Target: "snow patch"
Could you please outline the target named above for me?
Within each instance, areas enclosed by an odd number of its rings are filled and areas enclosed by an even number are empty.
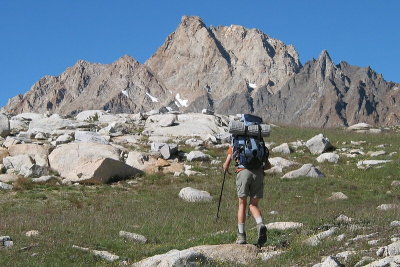
[[[158,102],[158,99],[157,98],[152,96],[148,93],[146,91],[146,95],[149,96],[152,102]]]
[[[121,92],[128,97],[129,97],[128,92],[126,90],[122,90]]]
[[[188,107],[188,100],[181,99],[181,97],[179,93],[178,92],[175,98],[179,103],[181,105],[179,106]],[[179,107],[178,104],[177,106]]]
[[[166,108],[168,111],[172,111],[173,109],[171,107],[167,106]]]
[[[255,89],[257,86],[255,83],[248,83],[248,86],[251,88]]]

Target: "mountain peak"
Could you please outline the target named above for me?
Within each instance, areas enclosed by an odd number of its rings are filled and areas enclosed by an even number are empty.
[[[323,49],[319,56],[318,61],[323,62],[329,62],[333,63],[331,58],[327,50],[324,49],[324,51]]]
[[[180,26],[186,27],[206,27],[202,19],[198,16],[186,16],[186,15],[181,18]]]

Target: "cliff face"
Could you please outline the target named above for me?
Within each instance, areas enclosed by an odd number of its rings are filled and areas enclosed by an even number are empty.
[[[255,29],[247,29],[241,26],[217,27],[207,28],[200,18],[184,16],[176,31],[169,36],[165,42],[145,64],[157,75],[174,94],[178,93],[191,104],[190,110],[198,111],[206,106],[199,107],[198,102],[220,111],[232,107],[220,107],[220,102],[230,95],[240,93],[247,93],[251,95],[260,88],[267,87],[269,91],[275,92],[292,76],[301,68],[297,53],[292,46],[286,46],[283,42],[269,37],[265,34]]]
[[[382,76],[371,69],[348,65],[345,61],[335,66],[327,51],[323,51],[318,59],[313,59],[302,66],[294,47],[272,38],[258,30],[235,25],[229,26],[207,27],[199,17],[184,16],[175,31],[167,37],[165,42],[145,64],[141,64],[129,56],[125,56],[111,64],[97,64],[79,61],[59,76],[47,76],[38,81],[26,94],[13,97],[1,111],[11,113],[32,112],[70,114],[89,109],[100,109],[127,113],[148,111],[154,109],[193,111],[198,112],[205,108],[211,109],[220,114],[254,113],[262,116],[270,122],[311,127],[332,127],[343,126],[364,122],[375,125],[391,125],[400,123],[400,84],[385,81]]]

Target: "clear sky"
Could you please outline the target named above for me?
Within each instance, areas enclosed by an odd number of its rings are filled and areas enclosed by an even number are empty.
[[[196,15],[201,17],[207,26],[230,25],[234,24],[252,28],[257,28],[272,37],[294,45],[300,56],[302,64],[313,58],[317,58],[324,48],[328,51],[335,63],[342,61],[359,66],[370,66],[387,80],[400,82],[399,64],[400,60],[400,0],[287,0],[283,1],[257,0],[158,0],[112,0],[0,0],[0,106],[6,105],[8,98],[27,92],[33,84],[45,75],[58,75],[81,59],[93,62],[110,63],[127,54],[144,63],[177,27],[183,15]]]

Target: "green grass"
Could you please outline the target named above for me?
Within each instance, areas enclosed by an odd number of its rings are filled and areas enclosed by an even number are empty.
[[[190,163],[194,170],[202,172],[206,176],[176,177],[171,175],[155,174],[142,177],[136,186],[123,181],[118,184],[90,186],[73,186],[39,185],[20,180],[13,192],[0,191],[0,235],[10,235],[14,241],[14,246],[8,249],[0,248],[0,266],[119,266],[118,262],[110,263],[71,247],[75,245],[112,252],[132,263],[153,255],[167,252],[172,249],[185,249],[196,245],[231,243],[235,240],[236,228],[236,203],[234,175],[227,176],[220,211],[220,219],[215,223],[215,218],[222,179],[221,166],[212,166],[208,163]],[[260,204],[266,222],[283,221],[301,222],[305,225],[302,229],[289,231],[269,231],[268,245],[283,249],[285,253],[267,262],[255,262],[252,266],[288,266],[293,265],[308,266],[321,261],[321,257],[346,250],[344,243],[328,239],[316,247],[305,247],[302,242],[307,237],[334,226],[340,227],[338,234],[345,233],[348,239],[360,234],[378,232],[378,237],[388,244],[391,235],[396,234],[396,229],[389,227],[389,222],[399,219],[399,210],[383,212],[375,209],[382,203],[400,203],[400,189],[389,186],[393,180],[400,180],[400,155],[391,156],[392,162],[379,169],[359,170],[356,166],[357,161],[368,157],[349,158],[341,157],[339,164],[317,163],[312,155],[304,149],[304,153],[297,152],[283,157],[302,163],[314,163],[327,177],[319,179],[305,177],[291,180],[282,180],[279,175],[267,175],[265,182],[265,197]],[[366,140],[365,151],[378,150],[377,145],[387,144],[384,150],[388,152],[399,151],[400,145],[399,133],[391,132],[376,135],[349,133],[339,129],[326,130],[285,128],[273,128],[271,137],[267,139],[277,144],[299,140],[306,140],[323,131],[336,148],[351,147],[350,141]],[[215,198],[211,203],[186,203],[179,199],[178,194],[181,188],[188,186],[207,191]],[[120,230],[142,234],[149,239],[149,244],[135,244],[126,241],[118,236]],[[336,222],[334,218],[342,213],[354,219],[353,224],[360,226],[359,230],[353,231],[345,224]],[[344,192],[350,199],[339,201],[328,201],[331,192]],[[223,161],[225,157],[225,149],[209,149],[206,153]],[[249,241],[256,238],[253,219],[249,219],[246,225]],[[25,237],[25,231],[38,230],[41,234],[36,237]],[[370,248],[364,241],[350,245],[360,249]],[[270,215],[269,211],[278,211],[277,215]],[[350,261],[354,263],[358,259],[356,255]],[[227,263],[216,266],[232,266]],[[185,146],[186,153],[191,150]],[[283,156],[271,153],[271,156]],[[384,159],[387,155],[376,158]]]

